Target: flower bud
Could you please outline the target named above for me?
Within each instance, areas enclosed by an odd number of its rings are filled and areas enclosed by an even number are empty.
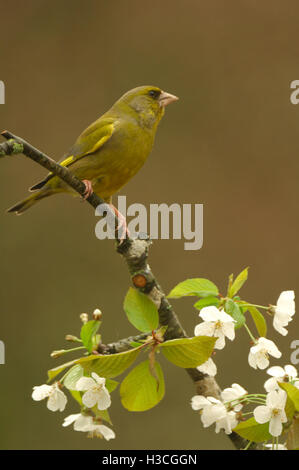
[[[58,358],[62,355],[65,354],[66,350],[57,350],[53,351],[50,355],[50,357],[54,358]]]
[[[87,323],[89,319],[88,318],[88,314],[86,313],[81,313],[80,316],[80,318],[83,324]]]
[[[102,316],[102,314],[101,310],[97,309],[95,309],[93,313],[93,319],[98,321],[101,320]]]
[[[68,334],[65,336],[65,340],[67,341],[76,342],[81,342],[81,340],[75,336],[73,335]]]

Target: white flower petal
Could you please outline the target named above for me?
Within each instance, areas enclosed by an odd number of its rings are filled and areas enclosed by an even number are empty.
[[[85,406],[89,408],[91,408],[94,406],[95,406],[99,399],[99,392],[96,390],[87,390],[82,397],[82,401]]]
[[[276,415],[271,418],[269,426],[269,433],[273,436],[277,437],[278,436],[282,433],[282,423],[279,415]]]
[[[298,376],[298,373],[296,369],[293,365],[286,365],[284,369],[285,369],[286,374],[290,377],[294,379],[295,378]]]
[[[201,309],[199,316],[206,322],[215,322],[219,320],[220,318],[220,313],[216,306],[208,306]]]
[[[269,421],[271,417],[271,411],[268,406],[263,405],[256,407],[254,410],[254,417],[257,422],[261,424],[263,424]]]
[[[67,398],[66,396],[57,386],[51,393],[48,399],[47,404],[47,408],[52,411],[54,412],[59,410],[60,411],[64,411],[65,407],[67,403]]]
[[[197,336],[213,336],[215,331],[215,327],[213,323],[207,322],[203,322],[201,323],[196,325],[194,331],[194,335]]]
[[[111,403],[111,398],[109,393],[105,386],[98,392],[98,396],[97,405],[99,410],[104,410],[110,407]]]
[[[217,339],[215,343],[214,348],[220,350],[224,348],[225,346],[225,337],[222,331],[218,330],[215,333],[215,337],[216,335]]]
[[[81,391],[86,391],[94,387],[95,385],[95,380],[90,377],[82,377],[77,381],[76,386],[76,390]]]
[[[95,431],[98,432],[108,441],[115,438],[115,434],[113,430],[104,425],[96,425],[94,428]]]
[[[68,416],[65,418],[63,423],[62,426],[65,427],[70,425],[78,419],[81,415],[81,413],[76,413],[78,414],[72,414]]]
[[[213,360],[210,357],[206,362],[197,367],[198,368],[196,369],[205,374],[207,374],[213,377],[217,374],[217,367]]]
[[[92,377],[98,385],[105,385],[106,381],[106,379],[101,377],[97,374],[94,372],[92,372],[91,375]]]
[[[34,386],[33,388],[32,399],[36,401],[39,401],[49,397],[50,394],[52,390],[52,386],[51,386],[44,384],[40,386]]]
[[[91,416],[87,416],[80,414],[80,415],[76,421],[75,420],[74,429],[75,431],[86,432],[92,431],[94,425],[93,423],[93,419]]]
[[[230,322],[229,322],[222,324],[222,330],[225,336],[232,341],[235,339],[235,330],[234,323]]]
[[[271,392],[271,391],[279,389],[278,380],[278,378],[272,377],[271,377],[264,383],[264,387],[267,392]]]
[[[191,400],[191,405],[192,409],[197,411],[198,410],[202,409],[205,406],[210,405],[210,404],[209,400],[205,397],[200,395],[195,395],[197,396],[193,396]]]
[[[285,371],[282,367],[278,366],[272,366],[267,370],[267,374],[272,376],[275,377],[280,378],[284,377],[285,373]]]

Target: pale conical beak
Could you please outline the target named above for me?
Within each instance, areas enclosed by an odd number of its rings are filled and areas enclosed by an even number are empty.
[[[179,98],[176,96],[166,92],[162,91],[159,97],[159,101],[161,106],[165,106],[164,107],[173,102],[178,100]]]

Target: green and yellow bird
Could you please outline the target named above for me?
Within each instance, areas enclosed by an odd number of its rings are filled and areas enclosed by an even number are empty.
[[[111,196],[121,189],[139,170],[145,162],[152,148],[158,125],[165,111],[165,106],[179,98],[154,86],[141,86],[127,92],[104,114],[87,128],[78,138],[73,146],[64,157],[60,164],[68,168],[73,174],[84,182],[86,186],[86,197],[94,192],[111,205]],[[8,210],[13,213],[20,214],[42,199],[57,193],[67,192],[74,194],[73,190],[58,177],[50,173],[45,179],[30,188],[34,193]]]

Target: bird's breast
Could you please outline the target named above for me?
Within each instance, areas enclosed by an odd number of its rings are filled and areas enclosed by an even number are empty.
[[[94,163],[96,176],[93,180],[93,187],[95,192],[105,199],[111,196],[122,188],[141,168],[145,162],[153,146],[153,136],[149,133],[132,129],[129,133],[125,130],[121,129],[113,135],[107,144],[98,152],[98,156],[95,155]]]

